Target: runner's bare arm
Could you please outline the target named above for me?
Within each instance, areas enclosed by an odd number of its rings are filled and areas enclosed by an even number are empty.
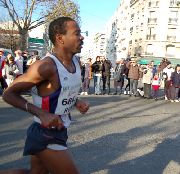
[[[33,86],[37,85],[45,81],[50,80],[56,71],[56,70],[52,61],[51,61],[47,58],[48,59],[38,61],[31,66],[29,67],[28,71],[24,74],[15,79],[11,86],[7,88],[3,94],[3,99],[8,103],[13,106],[26,111],[27,107],[26,106],[27,101],[21,95],[22,92],[30,90]],[[31,104],[28,104],[28,112],[29,112],[34,115],[38,115],[36,116],[42,115],[44,111],[43,111],[39,108]]]

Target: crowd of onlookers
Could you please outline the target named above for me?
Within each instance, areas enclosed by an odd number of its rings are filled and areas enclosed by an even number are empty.
[[[89,95],[89,88],[91,79],[93,79],[94,89],[94,94],[97,95],[111,94],[115,95],[119,94],[123,94],[136,97],[139,96],[149,99],[154,98],[156,101],[159,97],[159,93],[160,89],[164,89],[163,90],[164,99],[173,102],[180,102],[180,64],[173,66],[169,60],[165,58],[163,58],[159,65],[155,65],[153,60],[146,65],[140,65],[135,57],[124,59],[116,60],[116,64],[113,68],[111,61],[103,56],[97,56],[95,61],[93,63],[91,58],[88,58],[85,62],[81,64],[82,74],[82,82],[81,95]],[[13,81],[16,78],[25,72],[26,72],[30,65],[31,65],[37,60],[41,58],[38,55],[38,51],[31,52],[31,54],[26,51],[17,50],[14,52],[15,56],[11,54],[4,56],[3,50],[0,50],[0,79],[1,87],[4,91]],[[112,69],[114,68],[113,79],[113,84],[114,88],[112,93],[110,84],[112,81]]]
[[[24,73],[29,67],[32,64],[37,60],[41,58],[38,55],[38,51],[34,51],[30,53],[29,53],[26,51],[16,50],[14,53],[14,55],[10,53],[5,56],[3,50],[0,50],[0,81],[2,90],[6,89],[13,81],[16,78]]]
[[[103,56],[97,56],[95,62],[92,63],[92,59],[88,58],[86,62],[82,64],[82,88],[81,95],[89,95],[89,88],[90,80],[93,79],[94,81],[94,95],[114,94],[115,95],[119,94],[123,94],[131,96],[136,96],[134,97],[140,96],[144,98],[157,100],[160,96],[159,91],[163,91],[164,99],[173,102],[180,102],[180,64],[174,65],[167,59],[163,58],[159,65],[155,65],[154,61],[150,61],[147,65],[140,65],[135,57],[125,59],[121,59],[116,61],[116,65],[114,68],[114,73],[113,77],[114,89],[112,94],[111,90],[110,86],[112,65],[110,61]]]

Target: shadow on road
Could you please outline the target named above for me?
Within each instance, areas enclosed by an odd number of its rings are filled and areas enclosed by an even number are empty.
[[[173,139],[167,138],[162,142],[158,144],[152,152],[148,152],[144,155],[128,160],[120,162],[113,163],[127,153],[132,150],[136,150],[144,147],[134,147],[137,149],[129,149],[128,146],[130,138],[134,139],[141,134],[137,135],[137,132],[142,132],[142,128],[136,128],[128,131],[124,133],[118,133],[110,134],[94,140],[87,143],[71,149],[72,152],[75,157],[77,165],[81,166],[81,173],[85,174],[89,174],[97,172],[98,173],[106,173],[102,171],[105,171],[109,174],[162,174],[168,164],[173,161],[179,164],[180,162],[180,148],[179,143],[180,145],[180,135]],[[144,144],[143,146],[148,146],[148,144]]]

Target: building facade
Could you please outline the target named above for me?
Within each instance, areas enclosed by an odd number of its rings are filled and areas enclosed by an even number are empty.
[[[108,24],[107,31],[112,34],[107,36],[107,42],[106,51],[108,55],[113,54],[114,58],[114,59],[121,58],[126,58],[128,55],[142,57],[157,57],[161,58],[163,57],[179,59],[180,61],[180,0],[121,0],[120,6],[118,7],[116,12],[114,13],[113,17]]]

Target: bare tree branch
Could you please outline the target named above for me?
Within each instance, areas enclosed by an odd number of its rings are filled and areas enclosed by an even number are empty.
[[[80,19],[79,16],[79,8],[77,4],[72,0],[25,0],[19,7],[19,2],[13,3],[13,0],[0,0],[0,6],[4,7],[7,11],[10,17],[18,29],[22,39],[24,39],[22,42],[22,46],[26,47],[25,46],[27,39],[28,35],[28,31],[48,22],[55,18],[59,17],[60,16],[68,16],[74,18],[75,20]],[[23,9],[19,12],[17,11],[20,6]]]

